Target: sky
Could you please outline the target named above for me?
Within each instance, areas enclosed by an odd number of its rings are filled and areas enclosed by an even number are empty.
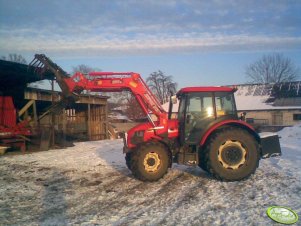
[[[36,53],[44,53],[69,73],[75,65],[83,64],[106,71],[133,71],[141,74],[144,79],[152,72],[160,70],[167,75],[171,75],[178,84],[178,88],[189,86],[202,86],[239,84],[249,82],[245,75],[245,70],[248,65],[266,54],[281,53],[290,58],[301,69],[301,1],[279,0],[242,1],[226,0],[214,0],[210,1],[196,0],[163,0],[136,1],[130,0],[117,1],[95,0],[43,0],[0,0],[0,56],[6,56],[10,53],[15,53],[23,55],[29,63]]]

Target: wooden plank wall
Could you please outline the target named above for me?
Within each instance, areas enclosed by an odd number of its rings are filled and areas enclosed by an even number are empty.
[[[107,139],[107,120],[106,105],[88,105],[86,110],[79,111],[75,109],[70,109],[66,110],[67,118],[66,129],[67,127],[67,134],[77,135],[80,138],[86,137],[86,139],[91,140],[100,140]]]
[[[106,117],[106,106],[96,105],[90,105],[90,111],[89,124],[90,132],[89,130],[90,140],[100,140],[105,139],[107,138]]]

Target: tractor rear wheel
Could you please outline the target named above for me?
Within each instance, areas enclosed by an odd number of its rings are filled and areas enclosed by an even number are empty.
[[[135,177],[143,181],[156,181],[163,177],[167,173],[170,161],[168,151],[165,146],[157,142],[151,142],[140,146],[138,149],[131,153],[131,158],[130,169]]]
[[[253,174],[258,166],[259,162],[259,155],[258,144],[254,137],[247,131],[243,129],[237,128],[226,128],[214,134],[211,138],[206,148],[205,152],[205,156],[206,166],[208,170],[212,175],[218,179],[226,181],[234,181],[241,180],[248,177]]]

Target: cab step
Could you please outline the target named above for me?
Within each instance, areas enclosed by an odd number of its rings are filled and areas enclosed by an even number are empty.
[[[177,159],[177,163],[180,164],[191,166],[198,165],[198,163],[199,159],[198,154],[197,152],[193,153],[187,152],[180,152],[179,154],[178,152]]]

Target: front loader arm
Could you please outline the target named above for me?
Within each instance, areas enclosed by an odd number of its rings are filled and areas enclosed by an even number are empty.
[[[167,114],[163,109],[160,103],[151,91],[138,73],[130,72],[123,72],[119,73],[113,72],[90,72],[89,74],[85,75],[79,72],[76,73],[71,77],[61,68],[44,55],[42,54],[36,54],[34,60],[29,64],[35,67],[35,71],[39,73],[43,73],[49,70],[54,74],[59,85],[62,90],[64,98],[70,99],[70,97],[74,98],[79,93],[83,90],[88,90],[94,92],[112,92],[131,91],[135,97],[152,124],[157,134],[167,133]],[[153,121],[149,113],[155,114],[158,120],[157,123]]]
[[[148,117],[153,126],[160,130],[160,127],[166,127],[167,121],[167,113],[163,109],[161,105],[157,99],[145,83],[141,77],[140,74],[132,72],[91,72],[86,76],[78,72],[71,77],[70,80],[78,82],[75,83],[68,80],[66,81],[70,88],[74,90],[81,90],[79,89],[89,90],[93,92],[112,92],[131,91],[137,100],[141,107],[144,112]],[[151,118],[150,113],[155,114],[158,119],[158,123],[155,123]]]

